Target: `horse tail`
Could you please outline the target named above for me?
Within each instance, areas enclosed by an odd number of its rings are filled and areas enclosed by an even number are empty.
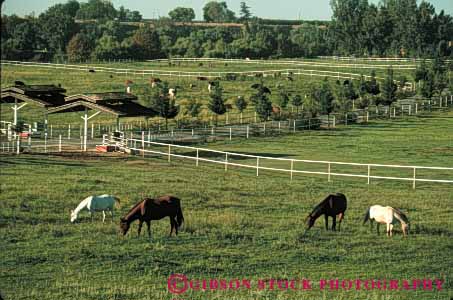
[[[178,228],[180,228],[182,225],[184,221],[184,218],[180,204],[179,202],[177,208],[177,210],[176,214],[177,212],[176,220]]]
[[[370,218],[370,208],[368,208],[365,215],[363,224],[365,224]]]

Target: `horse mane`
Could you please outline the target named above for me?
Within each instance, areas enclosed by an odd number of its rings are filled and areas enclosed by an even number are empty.
[[[329,200],[332,195],[329,194],[326,198],[314,207],[314,208],[310,214],[311,215],[312,215],[316,212],[317,212],[323,208],[325,204],[325,202]]]
[[[404,222],[408,224],[409,223],[409,219],[408,218],[402,211],[396,208],[393,208],[393,209],[397,214]]]
[[[128,212],[125,217],[125,219],[128,219],[131,214],[136,211],[138,207],[142,205],[148,198],[146,198],[141,201],[140,201],[133,206]]]

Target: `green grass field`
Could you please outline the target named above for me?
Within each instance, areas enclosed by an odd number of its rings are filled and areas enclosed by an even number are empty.
[[[143,101],[146,87],[149,87],[150,74],[145,76],[130,74],[112,74],[99,72],[91,73],[84,71],[43,68],[3,65],[1,88],[12,85],[17,80],[23,81],[27,84],[60,84],[67,89],[67,95],[82,93],[118,91],[125,91],[125,80],[133,80],[132,93],[138,96],[140,101]],[[169,67],[168,63],[144,62],[100,64],[102,66],[114,68],[124,68],[169,71],[185,71],[202,72],[207,71],[216,72],[274,70],[296,68],[291,65],[268,65],[227,63],[212,63],[212,67],[208,67],[208,63],[203,63],[203,67],[193,62]],[[201,120],[211,118],[212,114],[208,110],[206,106],[209,100],[208,82],[199,82],[195,78],[158,76],[163,80],[168,82],[170,87],[178,87],[177,104],[181,105],[181,112],[177,118],[182,118],[186,106],[191,98],[203,104],[203,109],[200,115]],[[312,76],[293,76],[295,81],[287,81],[285,75],[280,78],[267,77],[262,80],[274,93],[269,97],[273,103],[278,103],[278,90],[283,88],[293,95],[299,94],[303,97],[309,93],[312,86],[320,83],[323,77]],[[252,77],[247,77],[243,80],[229,81],[222,80],[221,84],[224,90],[223,95],[227,103],[232,105],[234,109],[230,112],[231,116],[238,113],[234,105],[234,100],[239,96],[243,96],[248,100],[254,91],[250,86],[260,80]],[[342,67],[346,62],[319,60],[309,60],[313,63],[330,63],[330,66],[305,66],[300,69],[310,69],[322,71],[347,72],[359,74],[370,75],[372,69],[360,69],[349,67]],[[42,121],[44,111],[32,106],[27,106],[20,112],[23,119],[28,122]],[[79,114],[56,114],[49,117],[50,124],[57,124],[80,123]],[[408,80],[412,82],[413,70],[395,70],[395,79],[402,75],[406,76]],[[94,122],[115,123],[111,116],[101,114]],[[4,109],[2,113],[4,119],[12,119],[12,110]],[[380,77],[385,77],[386,69],[377,69],[376,74]],[[253,109],[249,104],[247,116],[251,117]],[[331,77],[331,85],[335,84],[336,79]],[[219,117],[224,121],[226,115]],[[196,87],[190,88],[190,84],[194,84]],[[403,65],[411,65],[411,62]],[[355,81],[356,87],[359,82]],[[375,63],[379,65],[383,63]]]
[[[111,157],[75,154],[43,155],[0,156],[1,183],[0,210],[0,290],[6,299],[285,299],[361,299],[441,300],[453,298],[453,231],[452,214],[453,188],[451,184],[421,184],[413,191],[411,183],[377,180],[368,185],[364,179],[335,178],[329,183],[325,177],[296,176],[291,183],[287,174],[264,171],[257,178],[254,170],[231,168],[225,173],[223,166],[203,163],[197,168],[193,161],[174,160],[169,164],[164,157],[147,158],[124,156]],[[453,166],[453,121],[451,113],[428,118],[411,118],[394,121],[374,121],[367,126],[355,125],[331,131],[304,132],[277,138],[269,138],[207,144],[203,147],[246,153],[303,159],[330,160],[367,163],[391,163],[428,166]],[[442,291],[321,291],[316,283],[311,291],[257,290],[256,279],[309,279],[315,283],[321,279],[440,279],[445,281]],[[181,198],[186,225],[178,237],[169,238],[169,221],[152,222],[152,241],[144,235],[137,239],[136,224],[126,237],[119,236],[119,216],[124,214],[144,195],[153,196],[171,193]],[[411,221],[411,235],[404,239],[398,226],[394,237],[378,236],[362,223],[366,208],[374,204],[390,205],[406,211]],[[305,218],[314,206],[331,192],[343,192],[348,198],[348,208],[341,232],[325,232],[324,220],[320,219],[306,237],[302,237]],[[190,279],[255,279],[251,290],[225,291],[190,291],[181,295],[172,295],[167,288],[167,280],[172,273],[183,273]],[[70,225],[69,214],[86,195],[112,193],[122,198],[122,206],[116,214],[114,223],[101,224],[101,213],[91,223],[87,214],[82,212],[80,222]]]

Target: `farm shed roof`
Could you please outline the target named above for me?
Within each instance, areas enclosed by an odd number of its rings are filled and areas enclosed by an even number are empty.
[[[119,92],[108,92],[106,93],[91,93],[79,94],[66,97],[65,100],[68,101],[82,100],[87,101],[94,103],[106,102],[125,101],[130,101],[139,99],[136,96],[129,93]]]
[[[17,85],[1,89],[1,102],[4,103],[27,102],[38,105],[42,107],[52,107],[60,105],[65,103],[65,94],[66,90],[60,87],[53,85]]]
[[[131,94],[111,92],[110,93],[83,94],[70,96],[65,98],[68,103],[48,110],[49,114],[56,113],[72,112],[77,111],[82,111],[86,109],[96,110],[114,115],[118,117],[135,117],[146,116],[151,117],[158,114],[153,110],[130,100],[135,100],[138,98]]]

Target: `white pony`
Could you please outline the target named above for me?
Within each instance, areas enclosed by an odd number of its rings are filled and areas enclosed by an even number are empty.
[[[398,209],[393,208],[389,206],[385,207],[378,205],[374,205],[376,206],[372,206],[367,210],[364,221],[364,225],[370,219],[371,231],[373,228],[373,220],[377,222],[377,232],[379,235],[379,224],[387,224],[387,235],[392,237],[393,233],[392,232],[394,224],[397,222],[401,223],[402,229],[404,236],[405,236],[409,233],[410,225],[409,221],[406,215]]]
[[[104,194],[99,196],[90,196],[80,202],[76,209],[71,211],[71,215],[70,219],[72,224],[77,218],[78,214],[81,210],[86,209],[89,211],[91,219],[93,218],[93,213],[96,211],[102,211],[103,215],[103,223],[105,220],[105,211],[111,211],[112,221],[113,221],[114,214],[113,210],[115,203],[120,203],[120,199],[111,195]]]

